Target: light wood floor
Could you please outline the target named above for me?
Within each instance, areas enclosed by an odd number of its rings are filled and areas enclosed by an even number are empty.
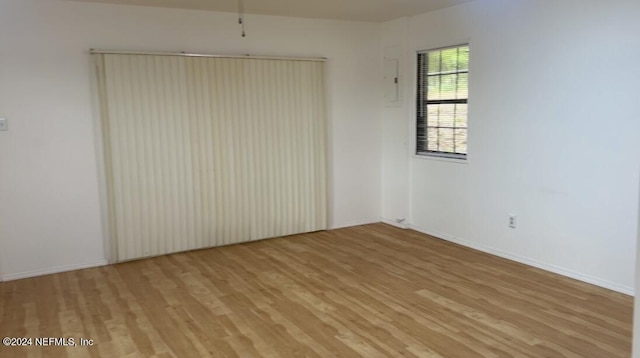
[[[209,356],[250,357],[536,357],[630,357],[632,298],[624,295],[464,248],[416,232],[376,224],[191,252],[103,267],[16,281],[0,283],[0,335],[12,337],[68,337],[94,339],[92,347],[0,347],[0,357],[200,357]]]

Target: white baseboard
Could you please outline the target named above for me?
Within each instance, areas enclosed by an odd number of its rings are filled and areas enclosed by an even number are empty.
[[[503,258],[558,274],[584,282],[612,290],[618,292],[632,296],[634,295],[634,288],[615,283],[558,266],[539,261],[483,245],[471,242],[446,234],[436,232],[413,225],[409,225],[410,228],[416,231],[467,247]]]
[[[1,281],[8,281],[21,279],[52,274],[83,269],[104,266],[108,264],[108,260],[104,259],[91,262],[84,263],[82,264],[66,265],[43,269],[16,273],[4,274]]]
[[[399,223],[395,220],[384,218],[382,218],[382,222],[399,228],[404,229],[409,229],[410,227],[410,225],[409,225],[404,222]]]
[[[383,220],[380,218],[369,218],[371,219],[366,219],[362,221],[355,221],[329,227],[329,230],[339,229],[344,228],[358,226],[370,224],[377,223],[381,222]]]

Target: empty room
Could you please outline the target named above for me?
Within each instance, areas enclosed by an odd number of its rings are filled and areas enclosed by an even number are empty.
[[[640,312],[634,312],[640,215],[640,41],[640,2],[633,0],[0,0],[0,338],[0,357],[594,357],[640,357]]]

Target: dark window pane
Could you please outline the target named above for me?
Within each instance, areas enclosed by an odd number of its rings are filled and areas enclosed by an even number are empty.
[[[467,152],[467,130],[465,129],[456,129],[454,133],[455,133],[455,148],[457,153],[466,154]]]
[[[455,98],[457,99],[461,99],[468,98],[468,73],[461,73],[457,75],[456,93]]]
[[[438,151],[443,152],[450,153],[454,153],[454,130],[446,128],[438,128]]]
[[[429,76],[428,78],[428,82],[427,99],[430,100],[441,99],[440,95],[441,87],[441,77],[439,76]]]
[[[442,72],[440,70],[440,52],[438,51],[428,52],[428,72],[429,74]]]
[[[465,47],[460,47],[458,51],[458,70],[461,71],[467,71],[469,66],[469,47],[467,46],[463,46]]]
[[[427,125],[433,127],[434,127],[438,126],[439,110],[439,109],[441,105],[439,104],[432,104],[427,106]]]
[[[428,89],[427,100],[442,100],[466,98],[468,93],[467,78],[467,74],[457,74],[453,74],[429,76],[428,81]],[[461,88],[462,89],[458,90],[458,85],[460,84]]]
[[[449,72],[458,70],[458,52],[457,48],[451,48],[447,49],[441,50],[441,72]]]
[[[429,128],[428,131],[427,141],[428,145],[428,150],[431,151],[438,151],[438,129],[436,128]]]
[[[467,126],[467,104],[457,104],[455,105],[454,126],[457,128],[466,128]]]
[[[454,117],[456,105],[454,104],[442,104],[438,106],[440,106],[439,121],[439,126],[444,127],[454,127]]]

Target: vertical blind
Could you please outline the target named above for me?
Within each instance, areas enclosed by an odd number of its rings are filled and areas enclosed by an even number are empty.
[[[324,90],[324,63],[319,61],[194,57],[157,55],[94,54],[97,65],[105,164],[112,262],[182,251],[326,229],[326,128]]]

